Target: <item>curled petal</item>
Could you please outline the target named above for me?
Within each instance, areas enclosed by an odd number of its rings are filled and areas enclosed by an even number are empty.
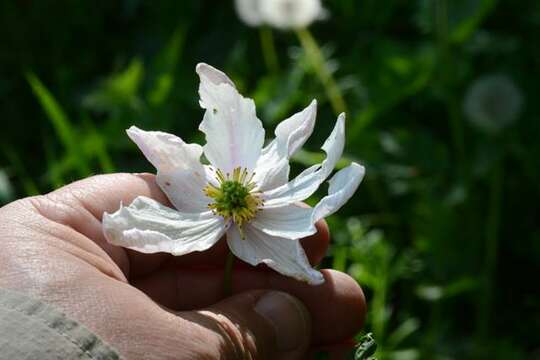
[[[222,84],[227,84],[235,88],[235,86],[232,80],[223,72],[207,64],[203,63],[199,63],[196,68],[196,72],[201,76],[204,76],[207,80],[216,85]],[[201,95],[201,102],[205,96]],[[199,90],[204,91],[208,89],[204,88]],[[212,96],[209,93],[208,96]]]
[[[164,206],[152,199],[139,196],[127,207],[122,206],[119,210],[112,214],[104,213],[103,218],[103,229],[105,237],[111,244],[128,248],[145,253],[167,252],[177,256],[186,254],[196,251],[203,251],[214,245],[223,235],[228,227],[222,218],[216,216],[209,212],[197,214],[179,212]]]
[[[232,226],[227,233],[227,241],[230,248],[234,255],[246,262],[254,266],[263,263],[281,274],[292,277],[298,280],[307,282],[313,285],[318,285],[323,283],[324,279],[321,273],[312,268],[300,243],[301,242],[268,235],[250,225],[246,225],[243,229],[245,239],[242,238],[236,226]]]
[[[317,205],[313,209],[312,219],[311,220],[312,224],[334,213],[346,203],[353,195],[362,181],[365,174],[365,169],[363,166],[353,162],[352,164],[336,173],[329,181],[328,195],[321,199]]]
[[[199,89],[200,98],[200,104],[206,111],[199,128],[206,136],[207,143],[204,147],[205,155],[212,165],[217,168],[230,173],[238,166],[252,171],[260,155],[264,140],[265,133],[261,121],[257,118],[254,101],[241,96],[238,92],[229,78],[223,73],[206,64],[199,64],[196,69],[201,81]]]
[[[334,213],[346,203],[352,196],[360,184],[364,176],[365,172],[364,167],[356,163],[352,163],[351,165],[339,171],[330,179],[328,194],[313,208],[306,208],[293,204],[279,207],[264,209],[258,215],[252,222],[252,225],[267,234],[290,239],[297,239],[309,236],[316,233],[315,223],[321,219]]]
[[[341,156],[343,151],[345,140],[345,115],[341,113],[332,132],[321,148],[326,152],[327,157],[321,164],[315,165],[307,169],[291,181],[274,189],[267,191],[263,193],[266,208],[281,206],[301,201],[307,198],[313,194],[324,180],[330,175]]]
[[[135,142],[146,157],[157,170],[156,181],[172,203],[179,211],[196,213],[206,211],[209,200],[202,191],[207,182],[204,168],[200,161],[202,153],[202,147],[197,144],[188,144],[178,137],[167,133],[156,131],[144,131],[132,125],[127,131],[128,136]]]
[[[281,122],[276,128],[275,133],[277,142],[285,143],[288,157],[292,156],[296,151],[300,149],[311,135],[314,128],[317,111],[317,103],[314,99],[310,104],[310,105],[300,112]]]
[[[312,133],[315,123],[317,108],[317,104],[314,99],[311,104],[305,109],[278,124],[275,131],[276,138],[268,145],[263,149],[261,155],[256,164],[256,173],[254,177],[254,181],[258,186],[258,190],[265,191],[283,185],[288,181],[289,171],[289,159],[297,150],[301,148]]]

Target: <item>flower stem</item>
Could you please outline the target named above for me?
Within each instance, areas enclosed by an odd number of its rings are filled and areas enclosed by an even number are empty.
[[[480,344],[485,343],[490,327],[492,308],[492,302],[494,286],[493,286],[498,254],[500,221],[502,205],[503,181],[501,160],[499,160],[493,171],[491,179],[489,211],[487,216],[485,246],[486,253],[485,258],[484,274],[481,286],[481,295],[479,299],[477,334]]]
[[[297,29],[296,34],[308,58],[324,88],[328,98],[336,115],[346,111],[346,104],[340,89],[332,75],[322,52],[314,37],[312,35],[307,28]]]
[[[279,71],[279,64],[276,50],[275,48],[273,34],[271,29],[267,27],[263,26],[259,30],[260,41],[264,60],[269,72],[275,73]]]
[[[229,297],[232,293],[232,273],[234,261],[235,258],[232,252],[229,250],[226,261],[224,271],[223,292],[223,293],[225,297]]]
[[[459,175],[464,182],[468,183],[468,171],[466,165],[466,152],[465,137],[462,119],[460,115],[460,101],[454,93],[456,73],[453,56],[450,46],[449,38],[448,9],[448,0],[437,0],[434,4],[434,19],[436,26],[437,42],[442,71],[441,75],[445,96],[445,100],[448,111],[449,126],[451,133],[451,139],[454,150],[456,153]]]

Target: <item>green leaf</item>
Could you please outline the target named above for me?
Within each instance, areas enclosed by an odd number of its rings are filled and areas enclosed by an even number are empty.
[[[174,73],[178,65],[178,62],[183,48],[185,37],[185,31],[184,27],[178,27],[167,44],[158,55],[152,67],[151,72],[154,74],[150,88],[147,94],[147,99],[150,104],[157,107],[163,104],[170,93],[174,84]]]
[[[497,1],[495,0],[469,0],[465,1],[453,1],[449,4],[454,5],[452,9],[458,19],[449,19],[455,21],[450,31],[449,37],[451,42],[456,43],[462,43],[469,39],[471,35],[475,32],[485,18],[495,6]]]
[[[354,360],[366,360],[371,359],[376,360],[372,356],[374,355],[377,349],[377,344],[373,337],[372,333],[368,333],[360,338],[359,345],[358,345],[354,356]]]
[[[107,145],[106,140],[103,133],[99,131],[96,128],[90,117],[86,115],[84,117],[85,133],[84,146],[86,151],[89,156],[93,156],[97,157],[98,162],[100,166],[102,172],[111,173],[115,171],[115,167],[107,150]]]
[[[400,324],[389,336],[387,341],[389,348],[395,348],[407,338],[419,329],[420,325],[419,321],[415,318],[409,318]]]
[[[100,85],[83,99],[83,105],[91,110],[100,111],[116,111],[126,107],[136,109],[141,108],[141,103],[138,97],[138,92],[144,76],[144,67],[142,61],[138,58],[134,58],[124,70],[111,75],[106,79],[100,83]]]

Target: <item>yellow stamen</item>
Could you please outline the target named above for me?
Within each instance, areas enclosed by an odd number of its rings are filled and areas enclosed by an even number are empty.
[[[255,173],[251,173],[245,168],[238,167],[233,170],[231,177],[229,173],[225,174],[218,168],[215,172],[218,186],[209,183],[203,190],[206,195],[215,201],[207,206],[214,214],[219,215],[227,219],[232,219],[235,223],[241,234],[242,238],[245,238],[242,228],[242,225],[252,220],[256,215],[263,203],[260,192],[254,191],[256,184],[252,181]]]

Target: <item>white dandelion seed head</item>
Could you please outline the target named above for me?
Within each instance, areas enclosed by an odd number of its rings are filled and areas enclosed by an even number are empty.
[[[494,74],[484,76],[474,81],[466,93],[464,104],[464,111],[467,118],[473,125],[487,132],[495,133],[499,131],[515,122],[520,114],[523,106],[523,97],[521,91],[513,81],[507,75],[501,74]]]

